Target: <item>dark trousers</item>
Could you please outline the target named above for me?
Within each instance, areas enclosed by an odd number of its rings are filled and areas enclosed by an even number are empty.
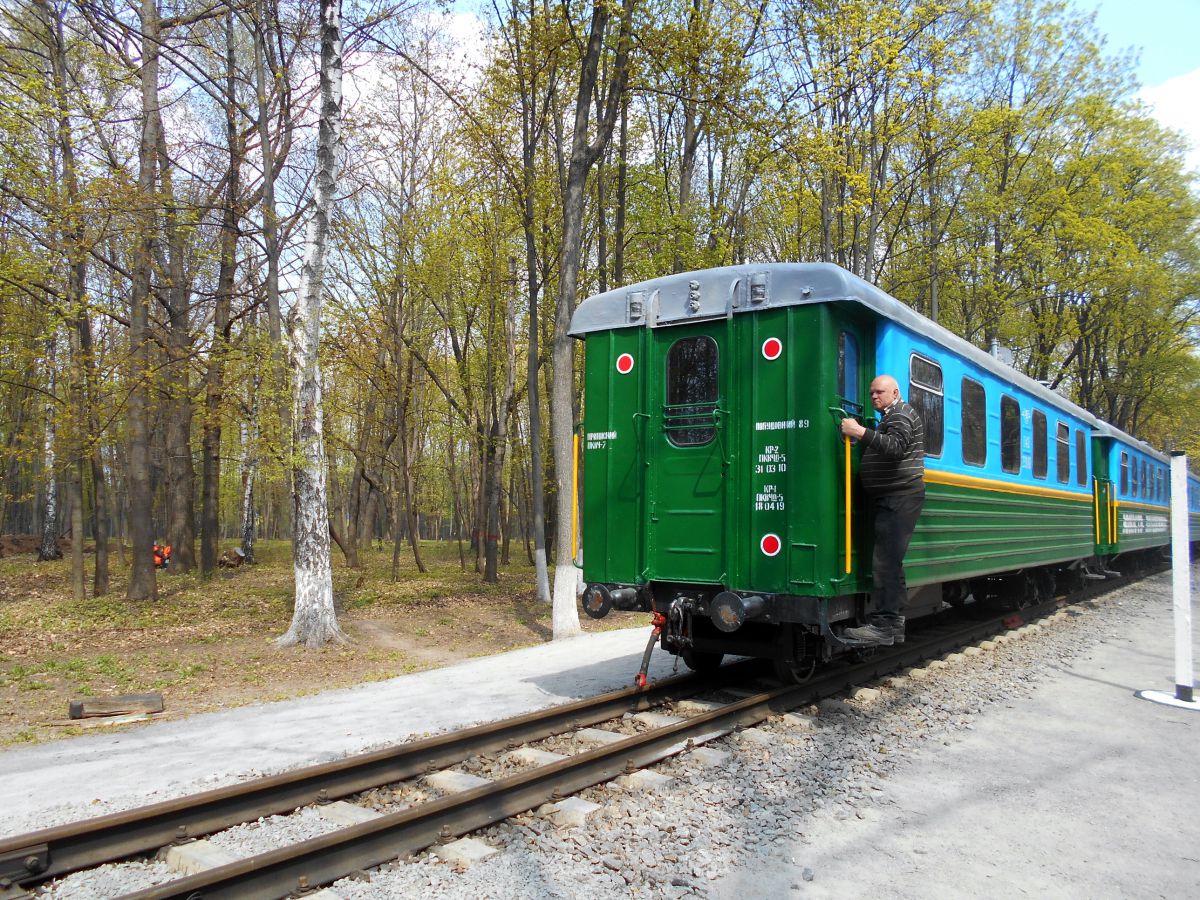
[[[881,496],[874,499],[875,514],[873,567],[875,615],[893,620],[901,616],[907,601],[907,589],[903,565],[903,561],[924,502],[924,491]]]

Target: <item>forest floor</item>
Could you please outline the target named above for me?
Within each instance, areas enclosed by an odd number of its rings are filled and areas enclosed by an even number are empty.
[[[361,551],[361,569],[349,569],[339,555],[334,560],[333,582],[338,619],[352,643],[315,650],[301,647],[275,648],[273,641],[288,630],[292,613],[292,575],[290,543],[262,542],[256,546],[257,564],[219,572],[206,582],[196,576],[160,573],[157,601],[135,603],[124,598],[127,570],[114,546],[111,556],[112,587],[107,597],[90,597],[91,554],[87,555],[89,598],[79,603],[72,598],[68,561],[37,562],[33,554],[0,557],[0,746],[44,741],[106,727],[103,719],[68,720],[70,700],[156,691],[163,695],[164,711],[152,718],[178,718],[200,712],[300,696],[432,668],[550,640],[551,607],[535,601],[533,571],[520,548],[513,547],[513,565],[502,568],[499,584],[484,584],[468,558],[466,571],[460,565],[457,544],[422,544],[422,556],[430,571],[419,574],[406,547],[398,581],[391,581],[391,545]],[[598,622],[580,614],[585,632],[638,625],[645,618],[619,614]]]

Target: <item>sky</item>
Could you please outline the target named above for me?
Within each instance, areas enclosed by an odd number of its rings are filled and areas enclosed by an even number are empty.
[[[1097,11],[1096,26],[1107,39],[1106,51],[1116,53],[1131,47],[1141,52],[1137,72],[1143,88],[1139,96],[1152,107],[1156,116],[1163,124],[1188,136],[1193,146],[1188,158],[1190,169],[1200,174],[1200,0],[1074,0],[1076,7],[1085,12]]]

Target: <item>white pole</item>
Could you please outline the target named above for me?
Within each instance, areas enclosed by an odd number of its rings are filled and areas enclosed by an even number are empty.
[[[1176,699],[1186,703],[1193,703],[1193,673],[1191,613],[1189,521],[1187,482],[1187,456],[1182,453],[1174,453],[1171,462],[1171,497],[1172,577],[1174,612],[1176,683]]]

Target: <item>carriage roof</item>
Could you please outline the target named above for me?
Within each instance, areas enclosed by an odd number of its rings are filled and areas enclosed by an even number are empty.
[[[1120,438],[1152,453],[1158,452],[1096,418],[1089,412],[942,327],[875,286],[836,265],[828,263],[775,263],[728,267],[664,276],[595,295],[582,302],[573,316],[569,334],[579,338],[590,332],[629,327],[653,328],[728,317],[768,309],[843,301],[855,303],[932,340],[998,378],[1077,418],[1103,434]]]

